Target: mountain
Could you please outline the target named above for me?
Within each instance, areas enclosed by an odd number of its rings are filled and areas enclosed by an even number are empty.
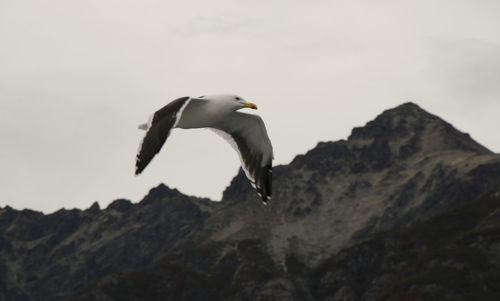
[[[448,123],[409,102],[383,113],[362,127],[354,129],[347,140],[320,143],[306,154],[297,156],[290,164],[273,167],[273,197],[268,206],[263,206],[241,171],[232,181],[219,202],[187,196],[162,184],[154,189],[139,203],[118,199],[102,210],[97,203],[86,210],[63,210],[47,215],[28,210],[17,211],[9,207],[0,208],[0,300],[403,300],[405,295],[410,300],[427,300],[437,296],[454,300],[469,300],[472,295],[496,300],[499,291],[498,252],[500,244],[498,217],[499,208],[500,158]]]

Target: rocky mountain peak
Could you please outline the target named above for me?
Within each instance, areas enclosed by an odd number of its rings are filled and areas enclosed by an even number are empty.
[[[114,210],[119,212],[123,212],[126,211],[132,207],[133,205],[131,201],[126,199],[118,199],[109,204],[106,210]]]
[[[491,152],[487,149],[472,139],[469,135],[458,130],[450,124],[438,117],[429,113],[413,103],[409,102],[384,112],[368,123],[363,127],[357,127],[353,129],[351,134],[348,139],[349,145],[353,148],[362,148],[368,146],[376,146],[379,151],[390,151],[390,155],[394,157],[406,158],[418,152],[430,154],[430,153],[446,151],[456,151],[473,152],[477,154],[487,154]]]
[[[243,170],[240,168],[237,175],[232,179],[228,187],[223,191],[222,201],[226,202],[230,200],[238,202],[239,196],[251,193],[253,189],[249,183]]]
[[[170,188],[166,185],[162,183],[157,186],[151,189],[148,193],[143,199],[140,203],[141,205],[145,205],[150,203],[151,201],[165,199],[174,198],[182,195],[184,194],[180,193],[177,189],[172,189]]]
[[[101,209],[99,204],[96,200],[86,211],[92,213],[99,213]]]
[[[374,139],[386,137],[392,139],[406,136],[413,131],[417,131],[423,129],[427,123],[436,118],[434,115],[428,113],[415,104],[410,102],[401,105],[395,108],[387,110],[362,127],[355,127],[350,135],[349,140],[366,139]]]
[[[465,153],[471,153],[479,155],[492,154],[489,150],[476,142],[467,134],[461,132],[445,121],[438,117],[429,113],[416,104],[409,102],[385,111],[364,126],[354,128],[347,140],[341,140],[334,142],[321,142],[313,149],[303,155],[299,155],[289,164],[297,168],[304,168],[308,170],[320,170],[324,173],[357,173],[369,170],[375,171],[384,169],[398,162],[404,162],[413,158],[423,158],[436,155],[444,152]],[[231,186],[229,190],[236,190]]]

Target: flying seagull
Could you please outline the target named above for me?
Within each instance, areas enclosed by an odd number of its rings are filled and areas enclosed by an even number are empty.
[[[271,197],[273,149],[263,121],[259,116],[240,112],[237,111],[243,108],[257,109],[256,105],[236,95],[221,94],[196,97],[182,97],[172,101],[156,112],[151,116],[148,123],[139,125],[139,129],[147,130],[137,155],[135,174],[140,174],[160,150],[173,128],[189,129],[194,128],[209,128],[229,142],[232,147],[238,152],[243,170],[265,205]]]

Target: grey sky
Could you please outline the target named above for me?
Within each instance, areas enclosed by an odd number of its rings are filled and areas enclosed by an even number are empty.
[[[175,130],[160,154],[140,177],[133,177],[135,153],[143,134],[135,126],[146,120],[151,113],[176,97],[214,93],[236,93],[258,104],[275,148],[275,164],[286,164],[296,155],[312,148],[319,141],[345,139],[353,126],[361,126],[384,110],[407,101],[413,101],[450,122],[493,151],[499,152],[498,117],[500,110],[500,26],[498,1],[301,1],[182,1],[143,0],[139,1],[107,0],[68,1],[0,0],[0,164],[0,204],[51,212],[60,208],[84,208],[98,200],[102,207],[120,196],[137,202],[151,187],[163,182],[188,194],[218,199],[239,168],[238,155],[220,138],[206,130]]]

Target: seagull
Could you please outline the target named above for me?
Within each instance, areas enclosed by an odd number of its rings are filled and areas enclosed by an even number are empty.
[[[256,105],[236,95],[228,94],[219,94],[194,97],[182,97],[172,101],[156,112],[150,117],[148,123],[139,125],[139,129],[146,131],[137,155],[135,172],[136,176],[142,172],[160,150],[168,137],[172,129],[177,128],[187,129],[200,128],[209,128],[226,140],[238,152],[243,170],[265,205],[271,197],[273,148],[262,118],[256,115],[239,112],[237,111],[244,108],[257,109]]]

